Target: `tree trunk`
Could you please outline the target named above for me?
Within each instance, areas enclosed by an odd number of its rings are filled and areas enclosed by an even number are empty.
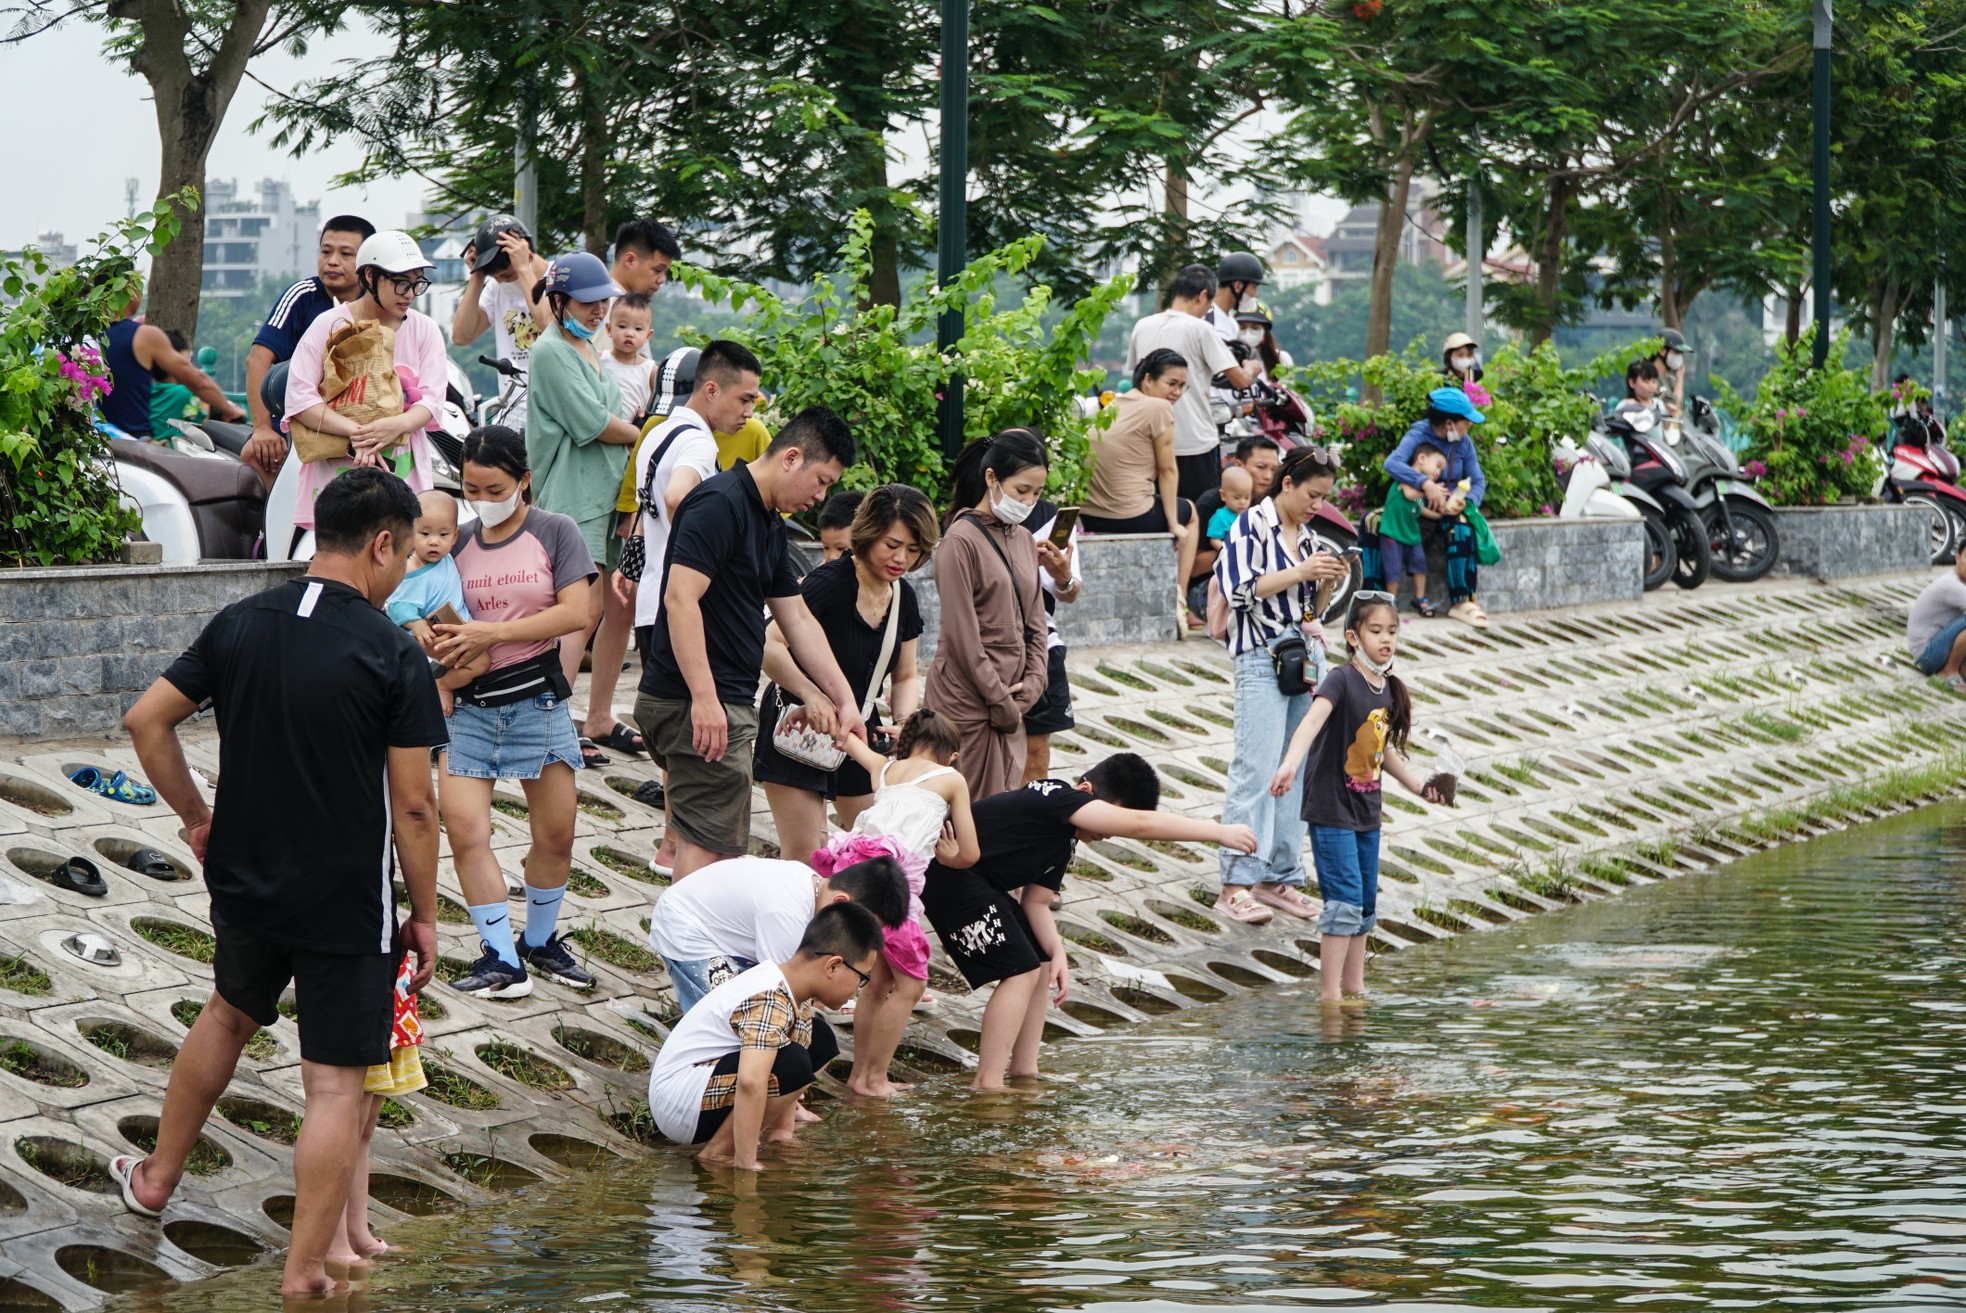
[[[1540,243],[1540,252],[1537,264],[1536,303],[1539,314],[1529,336],[1532,349],[1550,339],[1558,317],[1558,300],[1567,227],[1568,204],[1573,184],[1569,178],[1560,176],[1551,181],[1548,207]]]
[[[1386,353],[1390,342],[1393,286],[1401,239],[1403,235],[1414,167],[1412,156],[1408,152],[1395,166],[1386,196],[1381,202],[1375,232],[1374,258],[1369,286],[1369,309],[1364,353],[1367,359]]]
[[[1683,327],[1684,307],[1680,304],[1676,279],[1676,261],[1673,234],[1669,225],[1661,225],[1659,236],[1660,262],[1660,290],[1659,299],[1660,315],[1663,327],[1677,330]]]
[[[582,117],[579,150],[579,176],[582,207],[582,231],[586,250],[606,261],[610,242],[607,207],[609,187],[608,166],[613,141],[608,110],[601,97],[593,92],[590,80],[576,68]]]
[[[1889,385],[1889,370],[1894,347],[1895,322],[1901,305],[1901,282],[1894,277],[1871,285],[1870,305],[1873,351],[1870,375],[1870,387],[1873,392],[1881,392]]]
[[[1798,284],[1786,290],[1787,299],[1785,311],[1784,334],[1786,342],[1791,350],[1798,343],[1802,327],[1804,288]]]
[[[1182,162],[1170,157],[1164,161],[1164,199],[1158,268],[1152,271],[1152,280],[1156,290],[1156,308],[1165,303],[1175,274],[1179,266],[1175,253],[1186,249],[1189,229],[1189,179]]]
[[[182,214],[179,235],[153,259],[146,309],[147,322],[182,331],[187,340],[195,341],[202,278],[205,220],[203,196],[207,156],[267,19],[273,0],[236,0],[230,24],[214,43],[196,30],[177,0],[111,0],[104,12],[135,27],[138,39],[129,64],[149,83],[160,134],[160,197],[173,196],[186,187],[197,189],[198,205]],[[203,69],[193,68],[190,49],[209,56]]]

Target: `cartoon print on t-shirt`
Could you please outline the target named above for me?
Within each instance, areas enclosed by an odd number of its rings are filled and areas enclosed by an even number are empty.
[[[1380,773],[1389,723],[1386,708],[1374,707],[1357,729],[1345,760],[1346,787],[1353,791],[1367,793],[1381,791]]]
[[[529,352],[539,339],[539,325],[529,310],[506,310],[504,314],[504,327],[511,334],[516,351]]]

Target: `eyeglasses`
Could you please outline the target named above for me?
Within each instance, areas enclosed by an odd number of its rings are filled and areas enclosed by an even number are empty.
[[[414,278],[392,276],[389,281],[397,295],[407,298],[419,297],[429,290],[432,284],[429,279],[420,277]]]
[[[1307,446],[1291,453],[1283,463],[1283,472],[1287,474],[1294,468],[1304,465],[1310,465],[1334,470],[1338,468],[1339,463],[1335,455],[1325,448],[1314,446]]]
[[[860,971],[842,957],[838,959],[841,965],[859,977],[860,983],[856,989],[856,993],[870,985],[872,980],[871,974]]]
[[[1395,594],[1389,591],[1377,590],[1362,590],[1354,591],[1353,601],[1381,601],[1392,603],[1396,600]]]

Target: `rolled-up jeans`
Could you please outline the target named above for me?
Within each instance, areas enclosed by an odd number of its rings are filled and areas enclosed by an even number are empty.
[[[1311,694],[1287,696],[1279,691],[1275,669],[1268,650],[1256,649],[1233,659],[1235,741],[1222,823],[1248,825],[1255,833],[1258,847],[1255,855],[1245,855],[1226,848],[1220,849],[1221,881],[1225,887],[1271,882],[1300,887],[1307,883],[1303,857],[1308,825],[1301,819],[1304,771],[1299,771],[1288,792],[1280,798],[1270,795],[1269,784],[1282,759],[1289,739],[1311,707]]]

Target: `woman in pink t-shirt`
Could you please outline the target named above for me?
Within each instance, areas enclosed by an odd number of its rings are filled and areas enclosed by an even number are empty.
[[[451,988],[485,998],[519,998],[532,993],[532,973],[581,989],[594,987],[595,977],[578,964],[555,932],[572,858],[577,792],[574,772],[583,766],[558,640],[584,630],[595,563],[574,521],[530,504],[531,476],[524,439],[514,430],[491,425],[473,431],[465,441],[461,477],[466,498],[478,517],[452,550],[472,620],[456,625],[437,624],[436,656],[454,668],[486,653],[491,669],[456,692],[449,746],[440,783],[440,806],[460,885],[484,945],[484,955]],[[531,844],[523,874],[527,906],[525,929],[516,940],[507,911],[507,880],[492,849],[491,807],[495,783],[517,779],[526,798]]]
[[[405,232],[383,230],[364,240],[357,254],[357,277],[364,294],[317,317],[294,350],[287,377],[286,416],[317,431],[349,440],[352,455],[300,465],[294,523],[301,529],[314,527],[314,499],[333,477],[359,464],[392,469],[418,493],[432,489],[432,447],[425,432],[434,422],[447,381],[447,357],[442,331],[429,317],[411,308],[416,298],[428,290],[431,262]],[[360,320],[374,320],[394,329],[396,371],[404,386],[404,413],[360,424],[333,410],[321,394],[327,339],[339,327]]]

